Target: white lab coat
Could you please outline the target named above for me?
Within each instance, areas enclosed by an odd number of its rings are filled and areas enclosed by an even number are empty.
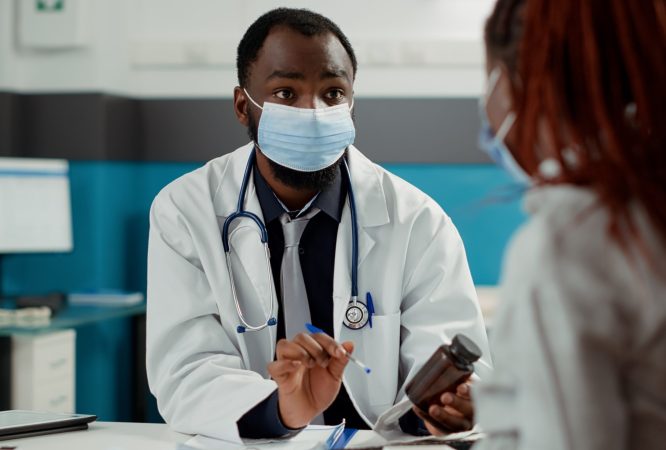
[[[148,260],[147,367],[149,383],[163,417],[177,431],[239,441],[236,421],[277,388],[267,373],[267,365],[275,358],[276,326],[257,332],[236,333],[239,321],[234,305],[221,237],[221,223],[235,210],[242,178],[252,144],[247,145],[172,182],[158,194],[151,209]],[[335,339],[355,342],[355,355],[373,369],[369,376],[351,364],[346,370],[343,381],[356,408],[369,425],[404,396],[403,385],[438,346],[461,331],[477,342],[486,356],[476,367],[482,378],[489,365],[489,352],[483,323],[461,239],[450,219],[433,200],[412,186],[367,160],[356,148],[349,147],[348,155],[358,214],[359,234],[359,295],[372,294],[376,310],[372,326],[353,331],[343,326],[343,315],[351,294],[351,230],[349,205],[345,205],[338,231],[333,288]],[[266,274],[266,263],[256,226],[248,220],[234,221],[230,231],[233,267],[239,301],[250,324],[263,324],[269,313],[271,293],[276,300],[274,288]],[[254,186],[250,179],[244,209],[263,217]],[[276,317],[278,305],[275,300],[273,306]]]
[[[486,450],[614,450],[629,449],[654,450],[666,448],[666,272],[663,264],[666,254],[664,243],[638,206],[632,209],[645,248],[652,254],[657,271],[648,266],[634,239],[630,239],[631,258],[608,236],[609,216],[592,191],[570,186],[537,188],[526,196],[525,205],[532,217],[511,242],[503,272],[500,309],[490,332],[496,370],[474,387],[477,417],[488,437],[478,448]]]

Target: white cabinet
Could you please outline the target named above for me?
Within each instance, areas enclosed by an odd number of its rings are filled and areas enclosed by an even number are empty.
[[[55,332],[33,335],[15,335],[11,336],[12,346],[11,379],[11,409],[37,410],[73,413],[75,408],[75,339],[76,335],[74,330],[64,330]]]

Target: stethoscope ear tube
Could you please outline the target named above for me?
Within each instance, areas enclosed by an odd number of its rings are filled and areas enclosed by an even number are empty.
[[[352,232],[352,244],[351,279],[352,284],[351,288],[351,298],[353,303],[356,303],[358,296],[358,228],[357,221],[355,200],[351,183],[351,173],[347,162],[345,158],[343,158],[343,165],[346,172],[348,183],[348,197],[350,205],[350,213]]]
[[[348,183],[348,196],[350,207],[350,216],[352,231],[352,250],[351,273],[351,297],[343,318],[343,322],[346,327],[353,330],[357,330],[363,328],[367,323],[371,323],[371,317],[374,312],[374,306],[369,306],[358,300],[358,250],[359,246],[358,239],[358,226],[355,199],[352,186],[351,173],[346,159],[343,159],[343,165],[346,172]]]
[[[266,228],[258,216],[248,211],[243,211],[243,205],[249,181],[249,179],[256,157],[254,149],[250,154],[245,170],[238,199],[236,211],[228,216],[224,222],[222,232],[222,240],[224,252],[228,254],[230,250],[229,239],[229,228],[231,223],[235,220],[244,217],[253,220],[257,225],[260,231],[261,241],[264,244],[268,242],[268,236]]]
[[[274,326],[278,323],[274,315],[274,305],[273,286],[274,284],[270,262],[270,253],[268,245],[268,233],[266,228],[259,217],[255,214],[251,212],[242,210],[249,180],[256,156],[253,149],[250,154],[243,177],[236,210],[225,219],[222,230],[222,241],[225,254],[228,272],[232,294],[237,314],[241,322],[237,327],[237,333],[241,334],[247,331],[259,331],[269,326]],[[268,319],[265,323],[258,326],[250,325],[245,319],[239,303],[234,278],[230,255],[229,232],[229,228],[232,222],[241,218],[247,218],[256,223],[260,233],[260,239],[264,247],[267,269],[267,276],[270,281],[269,289],[271,293],[270,306],[270,311]]]

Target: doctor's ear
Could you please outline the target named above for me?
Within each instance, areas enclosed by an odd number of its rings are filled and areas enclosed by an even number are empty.
[[[241,87],[238,86],[234,88],[234,111],[238,120],[243,126],[247,127],[249,124],[249,102],[246,95]]]

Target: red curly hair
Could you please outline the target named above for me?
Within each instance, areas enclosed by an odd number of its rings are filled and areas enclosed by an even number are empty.
[[[595,192],[611,215],[610,235],[625,247],[627,234],[637,236],[637,230],[629,209],[634,202],[641,204],[661,237],[666,243],[666,0],[499,0],[485,27],[486,46],[490,58],[503,62],[509,70],[514,98],[514,109],[519,118],[516,124],[517,146],[512,152],[523,168],[541,183],[567,183],[587,187]],[[538,153],[538,126],[545,124],[556,143],[556,157],[562,166],[562,174],[554,179],[540,178],[538,167],[543,156]]]

